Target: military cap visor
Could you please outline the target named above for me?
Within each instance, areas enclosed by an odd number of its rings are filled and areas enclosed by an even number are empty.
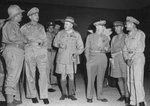
[[[101,21],[94,22],[93,25],[96,26],[100,25],[103,26],[107,23],[106,22],[105,20],[99,20]]]
[[[77,25],[75,22],[73,17],[68,16],[64,19],[66,20],[62,20],[63,23],[68,22],[74,25]]]
[[[114,27],[120,26],[124,26],[123,22],[119,21],[116,21],[113,23]]]
[[[31,8],[28,12],[27,15],[28,16],[30,16],[34,14],[39,13],[39,9],[36,7]]]
[[[138,25],[139,24],[141,23],[136,19],[134,17],[128,16],[126,18],[126,22],[130,22]]]

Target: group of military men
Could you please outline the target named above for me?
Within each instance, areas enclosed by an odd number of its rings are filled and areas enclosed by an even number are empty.
[[[126,106],[145,106],[145,94],[143,86],[143,76],[144,70],[145,58],[143,53],[145,48],[145,34],[140,30],[135,27],[139,24],[138,20],[130,16],[127,17],[125,22],[126,28],[128,32],[126,35],[123,31],[124,27],[124,23],[120,21],[114,22],[114,26],[116,34],[111,40],[110,36],[112,33],[112,29],[107,29],[105,25],[107,21],[103,20],[100,20],[92,24],[96,27],[96,31],[87,36],[85,48],[80,34],[72,28],[77,25],[73,17],[67,16],[62,22],[64,23],[64,27],[61,31],[57,30],[54,31],[52,25],[49,26],[46,33],[43,25],[38,23],[39,19],[39,9],[35,7],[29,10],[27,14],[31,22],[25,24],[20,29],[19,23],[22,18],[22,14],[24,11],[17,5],[10,5],[8,9],[8,13],[9,17],[6,22],[2,29],[2,35],[3,33],[2,42],[4,46],[3,54],[6,64],[7,74],[5,82],[5,90],[7,101],[7,106],[16,106],[20,102],[15,98],[18,94],[18,83],[22,70],[23,64],[25,68],[26,80],[26,94],[27,98],[31,98],[33,103],[38,103],[36,87],[35,81],[35,77],[36,67],[38,68],[39,74],[39,91],[40,99],[42,99],[45,104],[49,104],[48,95],[48,85],[57,82],[56,76],[53,76],[54,66],[54,59],[56,55],[56,51],[52,48],[54,47],[58,48],[57,56],[56,61],[56,73],[61,75],[60,83],[62,91],[62,96],[61,94],[60,100],[64,100],[68,98],[72,100],[78,100],[75,96],[74,75],[76,72],[77,66],[80,62],[79,59],[79,55],[85,52],[86,59],[87,75],[88,80],[87,89],[87,103],[93,103],[94,87],[95,78],[97,77],[97,100],[104,102],[109,102],[103,95],[103,82],[105,73],[107,66],[107,58],[106,53],[110,52],[112,57],[109,61],[111,62],[111,76],[117,78],[118,78],[118,84],[121,91],[121,96],[117,101],[125,101]],[[53,80],[49,80],[49,73],[53,74],[50,77],[54,77]],[[69,82],[68,86],[69,90],[67,90],[67,82]],[[68,81],[67,80],[68,75]]]

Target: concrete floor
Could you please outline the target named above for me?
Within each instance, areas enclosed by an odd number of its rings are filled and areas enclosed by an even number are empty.
[[[22,97],[23,99],[23,103],[20,105],[17,106],[125,106],[124,102],[118,102],[116,101],[119,97],[120,96],[117,89],[112,87],[105,87],[104,90],[104,95],[108,100],[108,102],[106,103],[101,102],[96,100],[96,97],[94,93],[93,103],[87,103],[86,100],[86,93],[84,81],[82,76],[80,75],[82,74],[77,74],[76,77],[76,96],[78,99],[77,101],[73,101],[69,99],[64,99],[66,100],[60,101],[59,99],[61,95],[60,88],[59,90],[58,86],[53,86],[53,88],[57,90],[55,91],[57,92],[49,93],[49,98],[50,104],[46,105],[44,105],[42,99],[41,101],[40,99],[38,104],[33,104],[30,99],[26,99],[24,95],[24,92]],[[150,85],[149,81],[150,78],[145,78],[145,83],[144,83],[146,95],[146,98],[147,106],[150,106]],[[5,100],[0,92],[0,100],[3,101]],[[5,106],[4,104],[3,106]],[[1,103],[0,105],[1,106]]]

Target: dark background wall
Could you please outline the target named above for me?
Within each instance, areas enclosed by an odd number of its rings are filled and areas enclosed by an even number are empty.
[[[51,4],[47,4],[29,3],[17,3],[13,2],[9,3],[1,3],[0,6],[0,19],[2,18],[6,18],[8,17],[7,13],[7,9],[10,4],[17,4],[23,9],[26,11],[23,15],[24,17],[22,22],[21,25],[29,21],[27,16],[26,15],[27,11],[31,8],[36,6],[37,7],[40,9],[40,23],[44,25],[50,20],[57,19],[64,19],[67,15],[71,16],[75,18],[75,21],[78,25],[75,29],[80,32],[83,39],[84,41],[87,35],[87,29],[90,24],[94,21],[98,19],[103,19],[107,20],[108,24],[107,28],[108,27],[112,27],[112,22],[118,20],[125,21],[126,16],[130,15],[138,19],[141,23],[138,27],[139,28],[145,32],[146,36],[146,48],[145,52],[146,58],[146,71],[148,71],[150,69],[149,64],[150,60],[149,56],[150,50],[150,42],[149,44],[150,36],[149,38],[150,32],[150,6],[138,9],[125,9],[127,10],[120,9],[122,10],[116,9],[104,9],[100,8],[82,7],[68,6]]]

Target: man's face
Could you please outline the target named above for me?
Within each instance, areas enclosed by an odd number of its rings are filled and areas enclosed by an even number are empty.
[[[64,29],[67,30],[68,30],[72,29],[73,25],[73,24],[69,22],[65,22],[64,25]]]
[[[22,13],[19,14],[14,17],[14,19],[18,22],[20,22],[22,19]]]
[[[57,30],[61,29],[60,28],[60,25],[57,25],[56,23],[55,28]]]
[[[115,26],[115,32],[118,34],[122,33],[123,29],[123,26]]]
[[[126,22],[126,28],[128,31],[132,30],[132,29],[134,25],[132,22]]]
[[[105,27],[101,25],[97,25],[96,28],[96,29],[98,32],[102,32],[104,28]]]
[[[53,32],[53,28],[54,30],[53,26],[49,26],[48,29],[49,32]]]
[[[39,21],[39,13],[36,13],[30,16],[29,17],[32,21],[37,22]]]

